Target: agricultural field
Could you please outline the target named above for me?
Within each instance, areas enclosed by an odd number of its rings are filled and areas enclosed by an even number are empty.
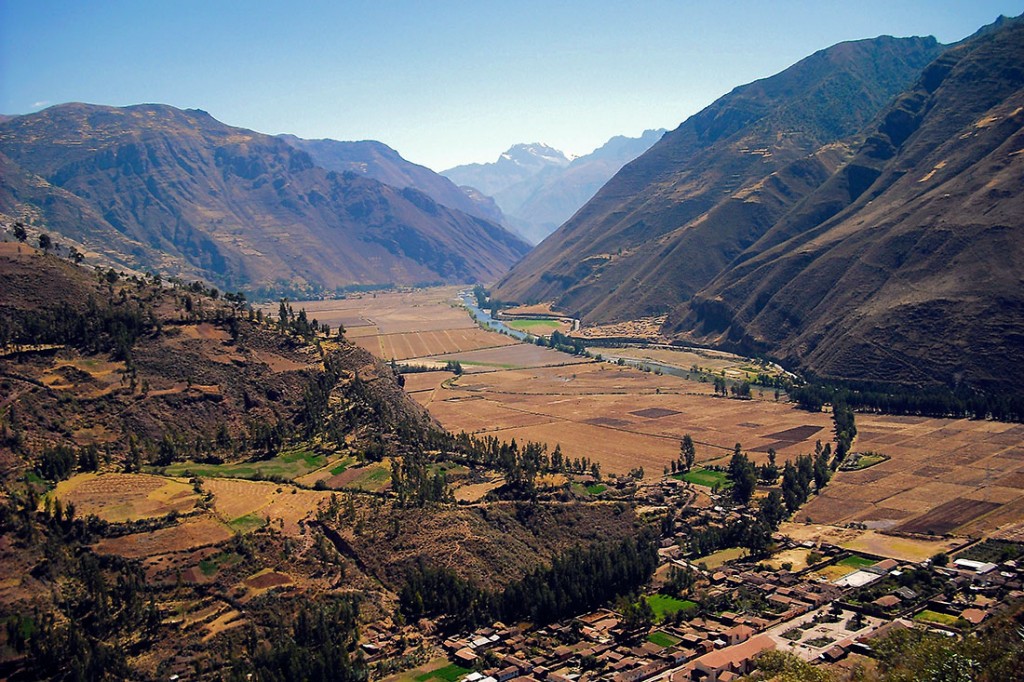
[[[225,464],[201,464],[193,462],[180,462],[159,469],[160,473],[170,476],[187,476],[238,478],[263,478],[276,477],[288,479],[295,479],[325,466],[329,462],[326,456],[303,450],[285,451],[275,457],[264,460]]]
[[[194,509],[199,496],[188,482],[159,476],[110,473],[100,475],[87,473],[75,476],[58,484],[51,496],[65,503],[70,502],[75,505],[76,513],[82,516],[95,515],[109,522],[122,522],[153,518],[166,515],[173,512],[184,513]]]
[[[525,319],[503,320],[508,327],[531,334],[535,336],[549,336],[555,331],[565,334],[570,333],[572,325],[563,321],[554,319],[534,318],[523,318]]]
[[[902,561],[918,563],[930,558],[941,552],[950,553],[968,542],[964,538],[926,537],[913,537],[890,535],[880,531],[841,527],[816,523],[805,523],[785,522],[780,527],[779,532],[796,542],[829,543],[851,551],[880,556],[889,557]]]
[[[698,606],[695,602],[688,600],[682,600],[663,594],[655,594],[644,598],[654,613],[656,622],[660,622],[680,611],[691,612],[695,612]],[[663,646],[668,646],[672,644],[667,644]]]
[[[660,363],[687,370],[697,366],[697,372],[693,374],[692,379],[698,379],[700,375],[711,375],[722,376],[733,381],[754,381],[759,373],[778,375],[780,370],[771,365],[763,365],[752,359],[740,357],[730,353],[705,349],[672,349],[659,347],[647,348],[621,348],[607,349],[606,354],[638,360],[646,360]],[[763,389],[766,396],[772,395],[773,390]],[[754,395],[758,393],[758,388],[754,387]]]
[[[168,517],[172,513],[183,514],[182,520],[151,531],[138,532],[99,541],[98,551],[136,558],[152,557],[192,550],[225,541],[236,533],[246,533],[269,524],[287,535],[300,535],[299,521],[311,515],[330,492],[300,489],[290,485],[261,481],[220,478],[205,479],[201,485],[203,493],[212,495],[210,509],[205,512],[196,505],[200,497],[187,480],[146,474],[109,474],[79,474],[59,484],[51,494],[64,504],[73,503],[80,514],[92,514],[111,523]]]
[[[418,384],[412,394],[447,429],[548,443],[551,448],[560,443],[564,453],[572,457],[587,457],[600,463],[604,472],[624,473],[640,465],[649,476],[660,476],[665,466],[678,457],[680,438],[689,433],[697,444],[697,462],[724,464],[738,441],[756,462],[766,461],[768,448],[776,449],[780,461],[813,451],[815,440],[829,438],[830,416],[802,412],[782,403],[714,398],[709,385],[602,362],[588,362],[561,367],[538,367],[466,374],[439,384]]]
[[[648,478],[656,478],[679,453],[679,439],[690,433],[697,446],[697,465],[724,465],[738,441],[755,463],[765,462],[768,449],[775,449],[779,463],[813,451],[815,441],[832,439],[831,415],[802,411],[754,387],[755,400],[741,401],[714,396],[712,384],[563,354],[478,329],[454,300],[455,288],[358,296],[342,301],[299,303],[324,321],[345,319],[350,333],[384,359],[408,355],[409,363],[440,366],[457,359],[465,371],[460,377],[444,371],[405,375],[406,390],[448,430],[559,445],[568,457],[596,460],[604,473],[620,474],[642,466]],[[1012,541],[1024,539],[1024,426],[992,422],[858,414],[855,451],[877,453],[885,459],[870,458],[871,467],[837,473],[822,495],[812,499],[787,528],[804,539],[831,538],[852,551],[919,560],[959,546],[941,535],[990,535]],[[765,368],[748,359],[700,349],[633,348],[607,352],[687,368],[696,365],[705,373],[743,379]],[[426,351],[416,356],[412,345],[391,352],[387,336],[437,334],[450,331],[480,333],[480,349],[463,348],[457,334],[443,352]]]
[[[1024,426],[990,421],[937,419],[863,414],[857,416],[858,436],[854,447],[881,452],[890,458],[861,471],[839,471],[824,492],[800,511],[795,519],[834,525],[862,524],[870,529],[939,536],[947,534],[978,536],[1019,529],[1020,520],[1024,514]]]

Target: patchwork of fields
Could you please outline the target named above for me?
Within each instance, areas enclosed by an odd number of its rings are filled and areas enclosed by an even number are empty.
[[[355,301],[329,302],[349,306],[347,315],[371,321],[376,332],[358,338],[380,358],[390,359],[387,335],[438,334],[447,323],[452,330],[480,332],[480,349],[467,349],[457,335],[431,352],[411,356],[415,349],[393,355],[416,364],[443,366],[447,360],[458,360],[466,373],[458,377],[443,371],[406,375],[406,390],[449,430],[558,444],[569,457],[587,457],[600,463],[605,472],[622,473],[641,465],[649,476],[660,475],[665,465],[678,456],[679,438],[690,433],[697,445],[697,463],[723,465],[738,441],[756,463],[766,461],[768,448],[776,450],[780,462],[813,451],[815,440],[831,440],[831,415],[806,413],[755,389],[755,400],[743,401],[715,397],[709,383],[574,357],[535,346],[514,343],[507,337],[475,328],[463,309],[453,308],[454,289],[409,294],[387,294]],[[807,504],[795,520],[806,530],[864,524],[859,532],[866,551],[878,548],[880,533],[995,535],[1019,539],[1024,532],[1024,426],[993,422],[859,414],[855,450],[881,452],[891,458],[861,471],[839,472],[823,494]],[[705,371],[742,375],[748,361],[727,354],[655,349],[614,350],[618,355],[650,359],[686,368],[696,363]],[[902,549],[914,555],[933,548],[928,544]]]

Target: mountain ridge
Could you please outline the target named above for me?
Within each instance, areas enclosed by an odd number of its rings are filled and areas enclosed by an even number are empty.
[[[352,285],[487,281],[497,276],[528,249],[528,245],[498,225],[441,205],[415,188],[398,189],[351,172],[339,173],[318,167],[309,155],[278,138],[220,123],[205,112],[152,104],[122,108],[71,103],[0,123],[0,153],[32,177],[35,194],[17,196],[6,182],[0,188],[0,204],[36,213],[48,231],[70,231],[98,246],[127,239],[133,246],[120,261],[127,267],[205,279],[224,288],[254,290],[284,287],[312,293]],[[83,204],[92,211],[87,220],[67,220],[83,211]]]
[[[857,132],[941,50],[935,39],[882,37],[840,44],[815,53],[778,74],[736,88],[665,135],[652,148],[622,168],[584,207],[504,276],[494,291],[501,300],[548,301],[588,322],[611,321],[668,313],[667,301],[684,300],[695,293],[755,240],[773,219],[774,213],[745,224],[726,215],[708,222],[711,210],[746,213],[743,195],[777,171]],[[700,253],[696,268],[667,266],[691,253]]]
[[[289,134],[282,134],[277,136],[297,148],[309,153],[316,164],[330,171],[358,173],[399,189],[411,187],[431,196],[437,203],[498,224],[503,224],[505,219],[497,205],[481,198],[468,195],[447,178],[423,166],[404,159],[399,152],[382,142],[373,140],[351,141],[341,141],[330,139],[305,139]]]
[[[1019,152],[1024,144],[1024,20],[999,22],[949,50],[923,70],[918,81],[883,111],[851,162],[805,201],[833,205],[832,215],[814,223],[800,214],[785,217],[766,234],[762,243],[670,315],[666,327],[681,338],[770,352],[821,377],[923,385],[946,384],[999,392],[1018,385],[1022,374],[1006,360],[1006,349],[1024,346],[1022,280],[1018,270],[1022,261],[1019,188],[1024,184],[1024,167]],[[856,191],[835,192],[842,184]]]

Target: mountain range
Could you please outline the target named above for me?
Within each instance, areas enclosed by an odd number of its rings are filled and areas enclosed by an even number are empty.
[[[360,141],[340,141],[329,139],[306,140],[286,133],[278,136],[293,146],[308,153],[317,165],[331,171],[356,173],[400,189],[413,188],[428,195],[440,204],[501,225],[505,219],[498,205],[489,197],[480,193],[467,193],[447,178],[425,167],[406,160],[398,152],[382,142],[372,140]]]
[[[1024,347],[1020,324],[1024,310],[1020,222],[1022,86],[1024,79],[1024,29],[1020,19],[1001,20],[958,45],[946,48],[932,39],[886,37],[840,44],[815,54],[775,76],[737,88],[685,122],[616,176],[575,216],[513,268],[492,293],[502,301],[546,301],[593,324],[666,314],[665,336],[775,357],[820,377],[895,382],[917,386],[938,383],[997,389],[1019,384],[1024,375],[1013,366],[1007,349]]]
[[[123,267],[204,280],[231,290],[310,294],[356,285],[492,281],[528,250],[530,245],[495,223],[444,205],[417,189],[393,187],[359,173],[330,171],[317,165],[308,153],[279,138],[225,125],[204,112],[153,104],[119,108],[69,103],[0,122],[0,211],[68,240]]]
[[[651,147],[663,134],[665,130],[647,130],[638,138],[616,136],[593,152],[570,160],[563,152],[542,144],[519,144],[512,147],[492,163],[463,165],[441,172],[465,189],[474,190],[493,197],[513,228],[532,242],[538,243],[574,214],[584,204],[623,166]]]

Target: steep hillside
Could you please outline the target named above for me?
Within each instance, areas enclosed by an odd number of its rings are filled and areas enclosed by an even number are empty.
[[[422,621],[397,617],[401,595],[415,575],[457,567],[457,579],[489,591],[509,586],[574,550],[603,548],[638,535],[644,525],[627,502],[612,504],[567,494],[569,485],[537,497],[456,504],[444,472],[464,480],[491,480],[497,472],[467,457],[472,441],[444,434],[401,388],[392,370],[338,334],[284,305],[273,320],[251,310],[235,295],[220,296],[200,283],[185,285],[80,267],[17,242],[0,242],[0,561],[6,577],[0,585],[0,618],[6,623],[0,657],[4,679],[245,679],[306,679],[302,666],[328,660],[329,679],[366,680],[370,675],[356,642],[377,641],[396,668],[407,668],[422,657]],[[626,584],[608,584],[610,598],[633,591],[649,572]],[[296,633],[310,622],[329,623],[313,641]],[[516,468],[516,448],[503,444]]]
[[[1,197],[11,215],[36,215],[41,228],[76,239],[90,250],[120,251],[120,263],[128,267],[190,277],[199,276],[228,290],[315,291],[357,284],[486,281],[495,278],[528,249],[528,245],[497,225],[445,207],[416,189],[397,189],[355,174],[330,172],[315,165],[308,155],[277,138],[223,125],[204,112],[154,105],[114,108],[69,103],[0,123],[0,152],[22,172],[4,176]]]
[[[942,383],[998,390],[1019,390],[1024,374],[1014,356],[1024,345],[1024,223],[1024,153],[1024,20],[1003,20],[940,56],[879,118],[853,159],[785,216],[730,268],[671,316],[668,329],[684,337],[774,354],[823,377],[899,382],[916,385]]]
[[[320,353],[308,338],[259,323],[234,302],[211,298],[198,286],[167,288],[148,280],[120,278],[111,272],[94,272],[20,244],[2,243],[0,249],[0,452],[6,457],[30,455],[52,447],[100,447],[119,465],[133,442],[146,457],[156,457],[167,439],[182,450],[160,456],[226,459],[248,456],[261,449],[260,439],[273,432],[279,437],[330,429],[328,421],[311,406],[310,387],[326,387],[341,404],[351,401],[351,418],[333,437],[355,443],[377,441],[384,432],[410,423],[426,429],[430,418],[395,385],[391,371],[360,349],[340,339],[323,340]]]
[[[880,38],[839,44],[810,56],[777,75],[733,90],[662,138],[649,151],[627,165],[563,226],[512,269],[494,291],[501,300],[547,301],[590,322],[607,322],[665,313],[703,287],[745,249],[756,241],[792,204],[829,177],[848,152],[842,148],[822,148],[850,137],[865,125],[943,49],[933,38]]]
[[[400,189],[413,188],[426,194],[440,204],[501,225],[505,219],[501,211],[493,201],[469,195],[447,178],[423,166],[407,161],[394,149],[378,141],[340,141],[328,139],[307,140],[291,135],[278,135],[282,139],[310,155],[316,165],[331,171],[342,172],[352,172]]]

